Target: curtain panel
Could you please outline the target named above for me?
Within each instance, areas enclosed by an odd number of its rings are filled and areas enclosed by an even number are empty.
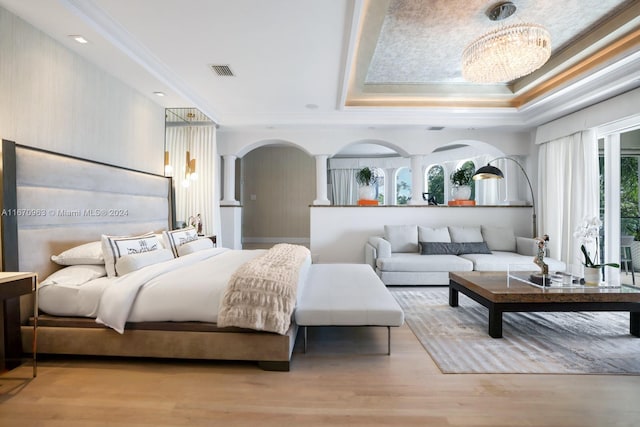
[[[331,169],[330,171],[331,183],[331,196],[333,205],[357,205],[358,197],[358,186],[355,177],[358,169]]]
[[[539,234],[549,234],[549,248],[553,257],[560,259],[568,264],[579,265],[583,262],[580,251],[580,244],[573,235],[584,219],[599,216],[599,172],[597,138],[595,130],[588,130],[550,141],[540,145],[538,167],[538,208]]]
[[[180,126],[166,128],[166,149],[169,153],[169,158],[173,171],[175,194],[176,221],[188,223],[190,217],[200,214],[205,235],[219,235],[220,226],[219,187],[217,178],[218,174],[218,161],[216,137],[216,130],[214,126]],[[187,150],[192,158],[196,159],[197,180],[191,180],[188,187],[183,186],[185,179]]]

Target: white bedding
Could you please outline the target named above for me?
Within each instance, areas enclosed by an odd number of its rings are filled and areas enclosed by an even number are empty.
[[[41,288],[39,292],[39,306],[45,312],[53,315],[95,317],[98,321],[122,333],[126,321],[134,322],[149,321],[191,321],[216,322],[221,299],[231,275],[242,264],[266,252],[265,250],[232,250],[221,248],[200,251],[164,262],[146,267],[120,277],[95,279],[79,286],[49,285]],[[299,275],[298,296],[301,294],[310,262],[308,259]]]

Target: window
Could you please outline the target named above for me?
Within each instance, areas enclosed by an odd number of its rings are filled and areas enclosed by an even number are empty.
[[[411,194],[412,190],[411,185],[411,170],[406,167],[401,167],[396,173],[396,203],[399,205],[404,205],[408,203],[411,198]]]
[[[429,193],[428,197],[434,197],[438,205],[439,204],[444,204],[444,170],[442,166],[438,165],[433,165],[428,168],[425,175],[425,189],[427,193]]]

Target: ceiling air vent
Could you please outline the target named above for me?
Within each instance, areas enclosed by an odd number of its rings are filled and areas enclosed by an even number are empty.
[[[219,76],[234,76],[234,75],[229,66],[227,65],[210,65],[211,69]]]
[[[444,129],[444,127],[440,126],[430,126],[432,127],[428,127],[427,130],[432,131],[439,131]]]

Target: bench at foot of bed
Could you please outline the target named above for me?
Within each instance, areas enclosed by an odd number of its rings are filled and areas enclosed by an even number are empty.
[[[400,327],[404,321],[404,314],[401,308],[384,284],[368,264],[313,264],[310,268],[306,283],[298,305],[295,312],[296,323],[303,328],[304,345],[306,353],[307,337],[307,326],[364,326],[373,327],[378,326],[387,328],[387,355],[391,352],[390,327]]]

